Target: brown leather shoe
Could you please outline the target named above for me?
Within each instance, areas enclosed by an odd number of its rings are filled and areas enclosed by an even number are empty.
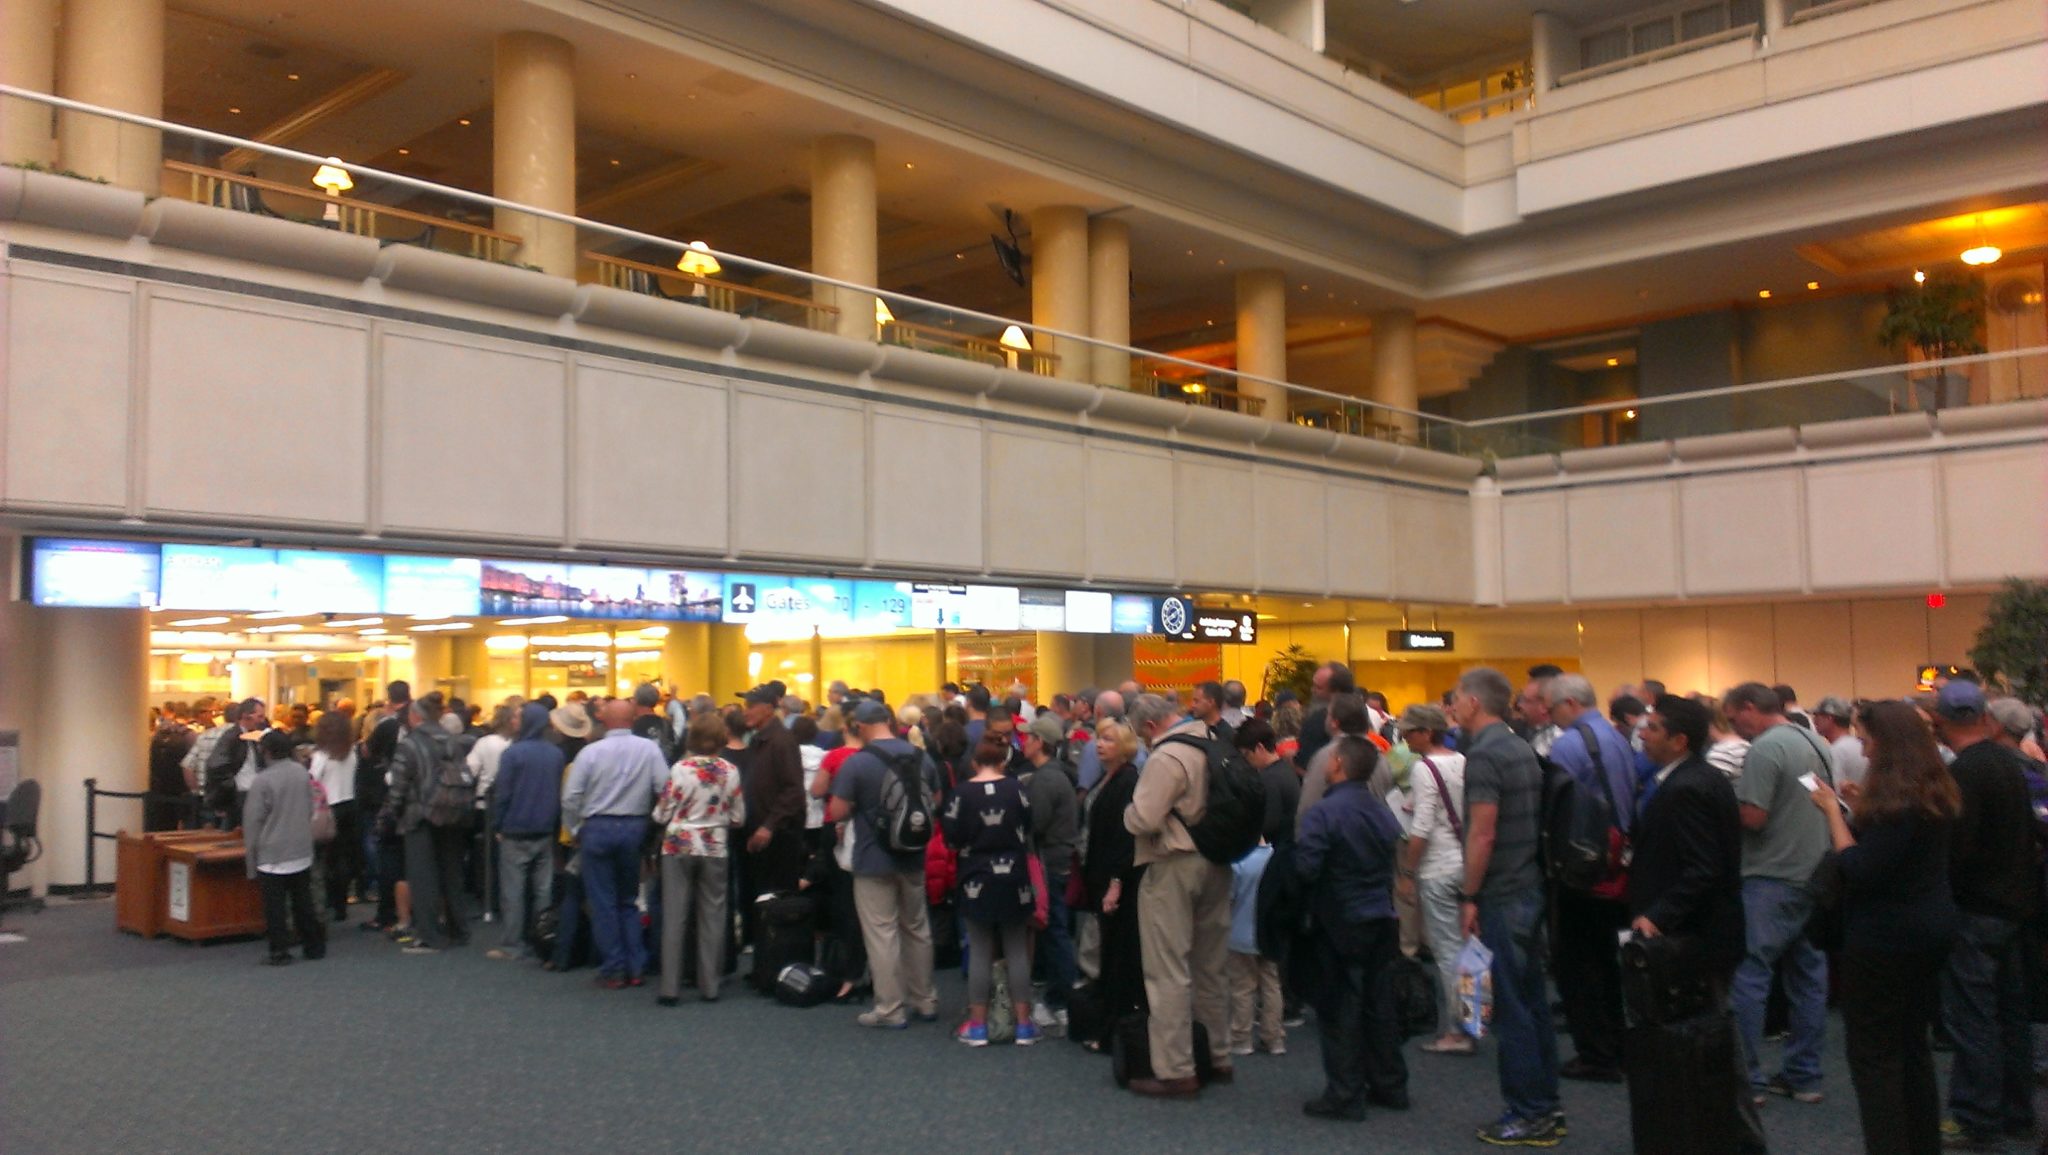
[[[1229,1084],[1234,1082],[1234,1066],[1225,1065],[1211,1067],[1210,1081],[1216,1083]]]
[[[1200,1083],[1196,1077],[1190,1076],[1185,1078],[1161,1080],[1154,1078],[1133,1078],[1127,1088],[1134,1093],[1153,1097],[1170,1098],[1193,1097],[1199,1093]]]

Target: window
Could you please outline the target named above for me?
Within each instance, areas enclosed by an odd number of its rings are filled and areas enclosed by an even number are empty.
[[[1669,47],[1676,42],[1673,22],[1669,17],[1635,26],[1631,30],[1631,55],[1642,55]]]
[[[1625,59],[1630,53],[1628,31],[1624,28],[1617,28],[1583,38],[1581,44],[1582,51],[1581,68],[1586,69],[1595,68]]]
[[[1662,9],[1664,13],[1621,26],[1597,30],[1580,38],[1580,71],[1598,69],[1693,42],[1722,37],[1732,29],[1760,26],[1762,0],[1691,0],[1690,6],[1673,5]]]
[[[1693,9],[1683,13],[1680,19],[1680,40],[1692,40],[1716,34],[1726,29],[1729,12],[1719,4],[1707,7]]]

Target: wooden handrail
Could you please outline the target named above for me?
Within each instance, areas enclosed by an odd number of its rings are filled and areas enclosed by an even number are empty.
[[[959,332],[955,330],[891,318],[880,327],[884,343],[895,343],[911,348],[921,348],[920,337],[927,345],[958,351],[972,359],[994,365],[1014,367],[1037,375],[1055,375],[1060,359],[1058,355],[1030,349],[1014,349],[1001,343],[999,339]],[[890,341],[892,334],[900,339]]]
[[[794,306],[816,311],[828,315],[837,315],[840,311],[838,307],[808,299],[687,273],[672,267],[664,267],[593,251],[585,251],[583,256],[601,266],[608,265],[645,274],[649,276],[672,278],[685,283]]]
[[[330,196],[319,190],[167,159],[163,163],[165,170],[189,176],[193,183],[193,200],[207,204],[211,198],[200,195],[200,181],[211,181],[232,184],[307,200],[322,205],[335,205],[349,214],[358,214],[366,228],[363,235],[372,235],[376,217],[387,217],[450,230],[471,237],[473,247],[490,251],[495,256],[524,244],[522,236],[448,217],[432,215],[344,196]]]

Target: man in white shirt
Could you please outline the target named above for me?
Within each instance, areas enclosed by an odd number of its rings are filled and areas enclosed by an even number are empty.
[[[1861,783],[1868,769],[1868,763],[1861,740],[1853,733],[1853,708],[1847,700],[1837,696],[1831,696],[1822,699],[1810,714],[1816,733],[1830,744],[1836,789],[1848,783]]]

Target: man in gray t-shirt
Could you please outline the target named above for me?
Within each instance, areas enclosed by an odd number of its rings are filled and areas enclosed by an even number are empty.
[[[910,1012],[928,1021],[937,1019],[938,1000],[933,984],[932,948],[924,889],[923,852],[893,852],[879,839],[883,790],[900,761],[915,757],[932,813],[937,813],[937,772],[930,759],[893,733],[891,710],[873,699],[862,699],[850,714],[849,728],[865,745],[844,763],[832,785],[829,821],[852,822],[854,893],[877,1000],[873,1009],[858,1016],[861,1025],[889,1029],[907,1027]]]
[[[1746,1053],[1752,1088],[1811,1103],[1820,1101],[1820,1058],[1826,1022],[1826,964],[1804,932],[1815,903],[1810,881],[1830,843],[1825,817],[1812,805],[1809,789],[1798,780],[1809,773],[1822,782],[1831,780],[1826,749],[1811,732],[1787,722],[1777,693],[1760,683],[1746,683],[1728,691],[1723,703],[1731,729],[1751,744],[1736,786],[1744,832],[1742,860],[1746,955],[1731,984],[1731,1000]],[[1774,972],[1782,974],[1789,1010],[1789,1036],[1780,1073],[1765,1077],[1759,1059],[1759,1046]]]

